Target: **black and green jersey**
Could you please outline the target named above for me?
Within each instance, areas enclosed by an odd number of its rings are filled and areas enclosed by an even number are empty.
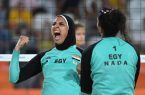
[[[99,42],[92,45],[88,48],[86,49],[82,55],[81,70],[81,89],[82,93],[90,95],[134,95],[134,90],[136,82],[138,77],[140,66],[140,59],[139,55],[132,45],[127,42],[120,39],[121,38],[113,37],[108,37],[104,38],[100,41]]]
[[[44,80],[42,92],[42,95],[79,95],[80,91],[79,81],[79,77],[76,70],[76,66],[80,63],[81,53],[80,49],[79,49],[74,45],[72,46],[71,46],[67,49],[63,50],[59,50],[55,48],[54,48],[49,51],[44,52],[37,55],[24,66],[25,67],[20,68],[19,65],[19,54],[21,54],[17,51],[13,51],[12,62],[11,60],[10,67],[10,81],[13,83],[18,83],[31,77],[41,72],[42,71],[44,76]]]

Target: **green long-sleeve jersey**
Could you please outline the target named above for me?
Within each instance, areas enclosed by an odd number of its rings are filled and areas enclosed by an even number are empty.
[[[31,60],[22,68],[19,67],[19,56],[20,52],[16,51],[13,51],[12,59],[10,63],[10,81],[13,83],[18,83],[31,77],[41,72],[42,70],[44,77],[44,81],[42,91],[42,95],[79,95],[80,91],[79,78],[78,74],[76,70],[76,66],[80,63],[81,54],[81,50],[74,45],[65,50],[59,50],[55,48],[54,48],[49,51],[43,52],[37,55]]]
[[[139,55],[132,45],[125,41],[119,38],[115,37],[108,37],[104,38],[100,41],[92,45],[88,48],[86,49],[82,55],[81,70],[82,68],[81,75],[81,91],[84,93],[92,95],[134,95],[134,90],[136,82],[138,77],[140,65],[140,59]]]

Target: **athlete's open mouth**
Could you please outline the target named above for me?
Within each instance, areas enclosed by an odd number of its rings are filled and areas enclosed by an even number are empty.
[[[60,33],[54,33],[55,37],[58,36],[60,36]]]
[[[62,34],[58,33],[54,33],[55,39],[55,40],[59,40],[61,38],[60,35]]]

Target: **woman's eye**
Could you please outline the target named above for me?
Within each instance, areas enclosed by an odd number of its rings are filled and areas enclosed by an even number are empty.
[[[60,23],[60,25],[64,25],[64,23]]]
[[[56,23],[55,21],[52,25],[54,25],[52,26],[56,25]]]

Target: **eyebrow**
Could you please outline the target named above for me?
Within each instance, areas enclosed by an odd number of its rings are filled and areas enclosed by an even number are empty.
[[[61,15],[58,15],[64,19],[68,27],[69,30],[69,25],[67,20],[65,16]]]
[[[64,23],[65,25],[65,22],[61,21],[59,22],[58,23]],[[54,21],[53,23],[57,23],[57,22],[58,21]]]

